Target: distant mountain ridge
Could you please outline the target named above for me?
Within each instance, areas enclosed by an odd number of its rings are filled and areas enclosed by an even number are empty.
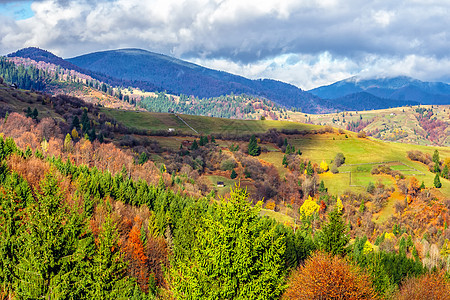
[[[411,101],[423,104],[450,104],[450,85],[440,82],[425,82],[405,76],[392,77],[369,79],[364,79],[357,77],[353,77],[328,85],[309,90],[309,92],[319,97],[326,99],[336,99],[357,93],[366,92],[380,98],[389,99],[399,101]]]
[[[308,91],[304,91],[294,85],[271,79],[261,79],[253,80],[240,76],[221,71],[211,69],[172,57],[139,49],[124,49],[95,52],[68,59],[64,59],[44,50],[32,47],[23,49],[8,55],[10,57],[21,57],[55,64],[67,69],[83,73],[112,86],[125,87],[136,87],[146,91],[166,91],[171,94],[178,95],[191,95],[201,98],[208,98],[234,94],[239,95],[243,94],[267,99],[285,107],[301,109],[304,113],[325,113],[346,110],[381,109],[407,105],[426,104],[450,104],[450,85],[440,82],[425,82],[405,76],[366,79],[357,77],[353,77]]]
[[[151,82],[162,87],[171,93],[193,95],[200,97],[212,97],[230,94],[246,94],[266,98],[284,106],[300,108],[306,112],[315,112],[330,111],[329,103],[290,84],[270,79],[253,80],[240,76],[207,68],[171,57],[139,49],[119,49],[92,53],[68,59],[68,61],[80,67],[93,71],[107,74],[111,76],[128,80],[139,80]]]
[[[344,110],[351,108],[354,110],[373,110],[389,108],[405,106],[410,105],[418,105],[419,103],[414,101],[400,100],[395,100],[391,99],[381,98],[369,93],[362,91],[364,92],[359,92],[350,94],[340,97],[336,99],[328,100],[331,102],[339,109]]]

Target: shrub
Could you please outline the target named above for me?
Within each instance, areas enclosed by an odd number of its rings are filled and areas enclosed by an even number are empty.
[[[338,167],[345,163],[345,158],[343,154],[344,153],[337,153],[334,159],[334,165],[335,163],[337,167]]]
[[[362,130],[358,132],[357,137],[360,138],[366,138],[367,136],[366,132]]]
[[[371,194],[374,194],[375,190],[375,186],[373,182],[369,182],[368,186],[367,187],[366,191]]]
[[[335,174],[339,173],[338,166],[337,168],[336,164],[332,164],[332,167],[331,165],[330,171],[334,174]]]
[[[232,159],[229,159],[222,161],[221,166],[221,170],[227,171],[229,170],[233,170],[236,166],[236,162]]]
[[[359,268],[350,264],[348,261],[340,257],[321,252],[316,252],[306,261],[304,265],[293,272],[290,277],[289,282],[289,286],[283,296],[283,299],[376,299],[376,294],[373,289],[371,282],[370,277]]]

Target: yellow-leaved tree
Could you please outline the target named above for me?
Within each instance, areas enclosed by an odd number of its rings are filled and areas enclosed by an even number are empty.
[[[306,200],[305,201],[300,208],[300,213],[305,216],[308,217],[312,215],[313,213],[317,213],[319,211],[320,207],[316,202],[311,196],[308,196],[308,199]]]
[[[339,212],[341,212],[343,208],[343,204],[341,199],[340,198],[339,196],[337,199],[336,206]]]
[[[329,170],[329,167],[327,163],[323,160],[322,161],[320,164],[320,168],[325,172]]]

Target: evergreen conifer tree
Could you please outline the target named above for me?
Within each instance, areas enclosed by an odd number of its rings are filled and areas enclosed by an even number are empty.
[[[84,290],[79,288],[85,281],[81,276],[83,270],[81,262],[86,259],[88,253],[85,251],[89,244],[82,236],[85,232],[83,216],[76,213],[63,204],[64,196],[55,177],[50,172],[42,182],[36,196],[26,209],[27,220],[21,239],[24,251],[18,261],[17,268],[17,274],[18,278],[16,292],[18,298],[34,299],[43,298],[80,298]]]
[[[425,189],[426,188],[423,180],[420,186],[420,189]]]
[[[263,226],[257,209],[252,207],[249,201],[247,192],[239,188],[232,190],[229,199],[217,208],[213,216],[206,217],[203,221],[203,229],[199,231],[193,249],[191,257],[177,262],[170,271],[174,295],[178,299],[279,299],[283,289],[283,278],[285,243],[283,238],[277,235],[275,226]]]
[[[441,182],[440,181],[439,174],[436,174],[435,178],[434,179],[434,186],[437,188],[441,188],[442,186]]]
[[[252,156],[256,156],[260,155],[261,151],[261,149],[257,142],[255,135],[252,135],[249,142],[248,147],[248,154]]]
[[[348,235],[347,236],[348,229],[342,218],[343,213],[336,208],[328,214],[328,222],[324,224],[320,233],[317,241],[319,249],[330,253],[334,255],[345,255],[346,251],[346,247],[350,239]]]
[[[191,150],[197,150],[199,146],[198,145],[197,140],[194,140],[194,141],[191,146]]]
[[[445,179],[449,179],[449,169],[447,164],[445,165],[444,166],[442,172],[442,177],[447,178]]]

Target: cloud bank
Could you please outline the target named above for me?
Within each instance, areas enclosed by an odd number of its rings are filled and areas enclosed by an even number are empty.
[[[64,57],[69,57],[100,50],[135,47],[170,55],[197,63],[207,67],[216,68],[253,78],[267,77],[285,81],[307,89],[359,74],[363,76],[392,75],[407,75],[424,80],[448,80],[450,61],[450,38],[448,30],[450,26],[450,1],[386,0],[371,1],[353,0],[289,0],[273,1],[251,0],[154,0],[150,1],[134,0],[94,0],[88,1],[47,0],[33,2],[31,6],[34,16],[24,20],[17,20],[10,16],[0,16],[0,54],[5,54],[23,47],[36,46],[46,49]]]

